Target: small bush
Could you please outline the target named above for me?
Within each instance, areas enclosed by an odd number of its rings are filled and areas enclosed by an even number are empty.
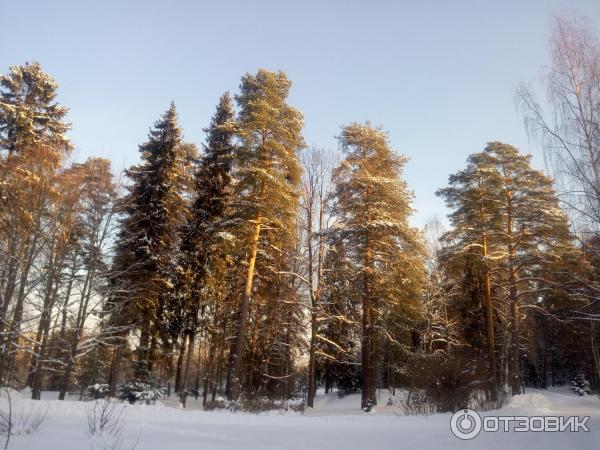
[[[91,450],[128,450],[135,449],[137,443],[132,446],[125,446],[123,439],[123,431],[127,410],[125,405],[106,399],[94,401],[87,411],[87,418],[88,428],[87,433],[90,439]]]
[[[581,396],[592,394],[592,390],[589,381],[587,381],[583,373],[579,372],[571,382],[571,389],[576,393]]]
[[[285,412],[289,411],[298,412],[303,412],[305,408],[305,404],[302,399],[284,400],[276,400],[263,397],[257,397],[259,398],[246,399],[242,399],[238,401],[234,401],[218,400],[209,404],[205,408],[206,410],[225,409],[235,412],[239,411],[257,414],[270,411],[280,411]]]
[[[164,397],[167,389],[163,386],[135,381],[131,381],[117,386],[118,398],[124,401],[127,401],[132,404],[137,403],[141,403],[149,405],[153,404],[158,400]]]
[[[7,448],[10,441],[11,436],[26,435],[36,432],[41,426],[47,418],[47,409],[41,409],[36,405],[24,403],[20,400],[20,394],[12,395],[8,389],[4,389],[5,395],[3,395],[7,401],[6,405],[2,404],[0,408],[0,434],[6,435],[5,448]]]
[[[210,411],[212,410],[227,409],[227,403],[225,400],[221,399],[216,399],[215,401],[211,401],[207,402],[204,408],[205,410]]]
[[[140,381],[131,381],[117,385],[117,397],[119,400],[126,401],[132,404],[136,403],[153,404],[164,396],[166,392],[166,388],[157,384],[138,382]],[[109,384],[95,384],[87,388],[87,397],[91,400],[96,400],[107,399],[109,396]]]
[[[344,371],[340,371],[338,375],[338,397],[342,398],[346,395],[353,394],[357,393],[361,391],[362,383],[362,378],[359,366],[353,366],[349,365]]]
[[[88,432],[90,436],[101,434],[120,435],[124,424],[126,410],[122,404],[116,403],[105,399],[92,402],[92,406],[88,408],[87,412]]]
[[[428,415],[437,412],[437,407],[425,392],[417,390],[409,390],[405,396],[396,402],[396,404],[404,415]]]
[[[104,399],[109,397],[109,384],[95,384],[91,386],[88,386],[87,391],[87,397],[92,400],[97,400]]]
[[[426,414],[438,412],[452,412],[470,405],[474,397],[474,392],[482,388],[482,380],[488,378],[485,370],[476,360],[456,355],[451,356],[443,352],[437,352],[433,354],[415,354],[410,360],[408,369],[409,379],[413,380],[413,384],[409,389],[409,395],[403,402],[402,409],[406,411],[413,411],[417,414]]]
[[[471,402],[469,405],[470,408],[477,411],[487,411],[499,409],[506,405],[507,402],[510,397],[509,395],[499,393],[497,400],[493,400],[483,392],[479,392],[478,395],[473,395]]]

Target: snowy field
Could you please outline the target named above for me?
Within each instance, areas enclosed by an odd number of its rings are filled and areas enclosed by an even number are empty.
[[[198,403],[192,400],[187,410],[181,410],[173,400],[153,406],[123,405],[125,420],[120,439],[112,435],[89,438],[88,412],[93,403],[52,400],[54,393],[45,393],[45,399],[39,402],[12,399],[13,414],[26,416],[33,410],[46,412],[47,417],[34,434],[11,437],[9,449],[54,450],[85,450],[131,449],[144,450],[199,449],[219,450],[232,449],[258,450],[301,449],[325,450],[378,449],[484,449],[488,450],[525,449],[600,449],[600,402],[596,396],[578,397],[566,389],[548,391],[529,390],[527,394],[513,398],[509,405],[493,414],[511,415],[568,415],[591,416],[587,424],[591,432],[568,433],[520,433],[510,432],[482,433],[472,441],[462,441],[452,435],[449,427],[450,413],[425,416],[400,416],[396,408],[383,406],[367,414],[359,411],[360,398],[356,394],[339,400],[336,394],[320,395],[317,399],[314,410],[303,413],[265,413],[258,415],[242,413],[200,411]],[[8,406],[4,395],[0,406],[5,411]],[[0,437],[0,449],[4,446],[4,437]]]

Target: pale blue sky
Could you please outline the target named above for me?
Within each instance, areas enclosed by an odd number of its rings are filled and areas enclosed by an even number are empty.
[[[59,1],[0,0],[0,72],[7,73],[8,67],[36,59],[60,84],[59,101],[69,107],[76,160],[92,155],[110,157],[117,171],[138,160],[137,145],[144,141],[149,127],[167,108],[171,100],[175,100],[187,140],[200,143],[219,96],[226,90],[236,92],[241,75],[261,67],[285,71],[293,82],[289,102],[304,112],[306,143],[332,149],[338,145],[334,137],[343,123],[368,120],[388,130],[394,149],[411,157],[404,174],[416,196],[414,224],[422,224],[434,214],[446,215],[442,202],[433,195],[436,189],[445,185],[449,174],[463,167],[467,154],[481,150],[487,141],[502,140],[534,154],[535,165],[544,167],[538,145],[529,142],[514,103],[514,89],[520,81],[539,83],[540,68],[548,63],[547,41],[554,12],[586,16],[600,35],[600,0],[406,1]]]

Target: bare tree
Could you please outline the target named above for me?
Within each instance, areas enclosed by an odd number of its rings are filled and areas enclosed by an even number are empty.
[[[560,199],[566,206],[576,232],[585,251],[591,254],[597,253],[598,247],[594,243],[600,231],[600,43],[583,19],[556,17],[550,40],[551,65],[544,70],[544,81],[547,92],[546,110],[530,88],[523,84],[517,89],[517,98],[524,114],[527,131],[542,142],[547,164],[552,168],[560,194]],[[598,337],[594,322],[600,320],[600,312],[595,298],[600,290],[598,280],[591,276],[584,280],[576,279],[592,294],[586,308],[573,312],[577,318],[589,321],[590,343],[596,376],[600,381],[600,356],[597,343]]]
[[[457,287],[448,282],[446,273],[440,265],[440,258],[443,247],[442,238],[446,230],[437,215],[430,218],[425,226],[425,235],[428,246],[427,270],[428,276],[424,291],[423,298],[426,314],[425,328],[423,338],[427,353],[433,353],[437,350],[443,350],[450,356],[454,347],[458,347],[461,343],[458,334],[457,319],[448,313],[449,306],[455,299]]]
[[[313,407],[313,400],[316,393],[316,363],[317,331],[319,311],[319,300],[322,289],[323,267],[325,252],[325,240],[322,232],[329,226],[330,218],[326,213],[327,204],[333,188],[331,172],[335,164],[335,157],[321,149],[313,147],[302,156],[301,160],[304,171],[301,202],[303,235],[305,239],[306,263],[306,275],[305,279],[310,301],[309,307],[310,323],[310,333],[308,379],[307,407]]]
[[[599,232],[600,220],[600,43],[588,28],[579,21],[556,17],[550,41],[552,65],[544,70],[548,110],[544,108],[531,89],[523,83],[516,92],[525,118],[526,126],[531,135],[541,140],[548,163],[553,170],[561,192],[561,199],[567,206],[580,232]]]

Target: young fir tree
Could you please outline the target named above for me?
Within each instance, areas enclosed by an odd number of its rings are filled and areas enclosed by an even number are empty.
[[[177,242],[177,228],[185,208],[182,189],[186,174],[186,146],[182,144],[181,131],[178,124],[175,104],[172,105],[149,133],[148,141],[139,147],[143,162],[127,170],[126,174],[132,181],[128,195],[123,199],[121,210],[123,216],[117,242],[113,266],[114,286],[113,299],[108,305],[112,316],[109,323],[114,326],[136,326],[141,334],[137,354],[136,376],[144,380],[150,371],[151,357],[149,345],[152,334],[163,326],[163,318],[158,316],[161,306],[172,286],[171,275],[173,256]]]
[[[182,402],[185,407],[189,376],[200,312],[206,307],[206,299],[202,298],[206,283],[207,269],[211,258],[219,258],[221,254],[210,254],[218,237],[219,223],[229,202],[231,178],[230,174],[235,115],[230,94],[226,93],[221,98],[209,127],[205,130],[207,134],[207,144],[198,170],[195,175],[195,196],[187,222],[183,229],[175,295],[176,303],[172,316],[173,321],[178,322],[175,326],[183,332],[183,339],[187,341],[187,355],[182,380]]]
[[[354,290],[360,296],[361,312],[362,407],[368,410],[376,401],[376,387],[378,382],[384,338],[397,336],[407,321],[417,316],[420,309],[420,290],[424,275],[424,247],[420,232],[408,225],[408,218],[412,210],[410,203],[412,196],[401,177],[401,170],[407,158],[395,154],[390,147],[386,133],[369,125],[355,124],[343,127],[339,138],[341,147],[347,157],[334,172],[337,223],[332,229],[336,237],[344,241],[346,250],[356,274],[353,278]]]
[[[0,150],[6,150],[10,154],[21,151],[26,147],[30,147],[43,143],[70,149],[71,145],[66,135],[71,125],[63,121],[69,109],[53,101],[56,96],[58,85],[49,75],[43,72],[38,62],[18,66],[11,66],[9,74],[0,76]]]
[[[247,74],[241,79],[240,94],[235,97],[240,108],[236,133],[241,144],[235,148],[233,170],[236,180],[232,201],[231,216],[227,219],[246,254],[244,282],[238,314],[238,322],[231,354],[227,380],[228,398],[236,400],[240,394],[242,363],[245,348],[250,300],[253,291],[256,260],[260,247],[266,256],[275,249],[265,247],[265,231],[276,235],[280,243],[294,239],[294,226],[299,196],[300,166],[296,153],[304,144],[301,132],[303,123],[301,113],[286,103],[291,83],[282,72],[270,72],[261,68],[256,75]]]

